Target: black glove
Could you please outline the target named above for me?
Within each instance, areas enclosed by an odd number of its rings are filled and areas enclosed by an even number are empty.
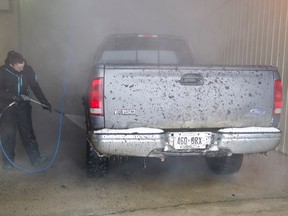
[[[46,101],[41,101],[42,107],[44,110],[50,110],[48,111],[52,112],[52,108],[49,102],[45,100]]]
[[[17,103],[25,101],[23,97],[20,95],[19,96],[15,96],[13,97],[13,101]]]

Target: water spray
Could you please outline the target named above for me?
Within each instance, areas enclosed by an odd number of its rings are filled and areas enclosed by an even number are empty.
[[[53,107],[51,111],[53,111],[60,114],[64,116],[70,120],[75,124],[80,127],[80,128],[85,130],[86,128],[85,121],[85,117],[80,115],[68,114],[65,113],[60,110],[54,108]],[[25,95],[21,95],[24,100],[30,101],[34,103],[42,106],[43,107],[50,108],[50,107],[31,98]]]
[[[64,116],[70,120],[75,124],[80,127],[80,128],[85,130],[86,128],[85,121],[85,117],[80,115],[68,114],[65,113],[60,110],[54,108],[53,107],[51,111],[58,113]],[[25,95],[21,95],[22,98],[26,101],[30,101],[34,103],[43,107],[50,108],[50,107],[36,100],[32,99],[29,97]]]

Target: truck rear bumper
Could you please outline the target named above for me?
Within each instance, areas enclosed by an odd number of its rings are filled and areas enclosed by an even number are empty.
[[[88,136],[89,141],[97,152],[101,155],[117,155],[128,156],[151,157],[157,157],[162,158],[166,156],[195,156],[199,155],[204,156],[221,156],[235,154],[262,153],[270,151],[275,149],[279,143],[281,138],[281,132],[278,128],[250,127],[246,128],[227,128],[214,131],[191,131],[180,132],[164,131],[160,129],[144,128],[137,128],[124,130],[106,129],[95,131]]]

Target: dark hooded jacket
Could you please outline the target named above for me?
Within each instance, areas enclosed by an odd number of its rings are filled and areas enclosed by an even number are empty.
[[[22,95],[22,94],[30,97],[30,92],[29,90],[30,88],[38,100],[42,103],[47,104],[48,102],[42,91],[42,90],[39,85],[34,71],[32,67],[26,64],[25,65],[23,71],[19,72],[15,71],[12,67],[6,64],[0,67],[0,111],[2,112],[9,104],[13,102],[13,98],[16,96]]]

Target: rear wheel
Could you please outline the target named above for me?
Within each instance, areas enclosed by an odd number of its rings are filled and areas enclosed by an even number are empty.
[[[243,159],[243,154],[235,154],[230,156],[216,157],[206,157],[206,162],[208,166],[214,173],[222,175],[228,175],[233,174],[238,172],[242,165]]]
[[[90,179],[91,178],[101,177],[107,174],[108,164],[108,158],[109,157],[105,156],[100,157],[95,151],[89,142],[87,140],[87,175]]]

